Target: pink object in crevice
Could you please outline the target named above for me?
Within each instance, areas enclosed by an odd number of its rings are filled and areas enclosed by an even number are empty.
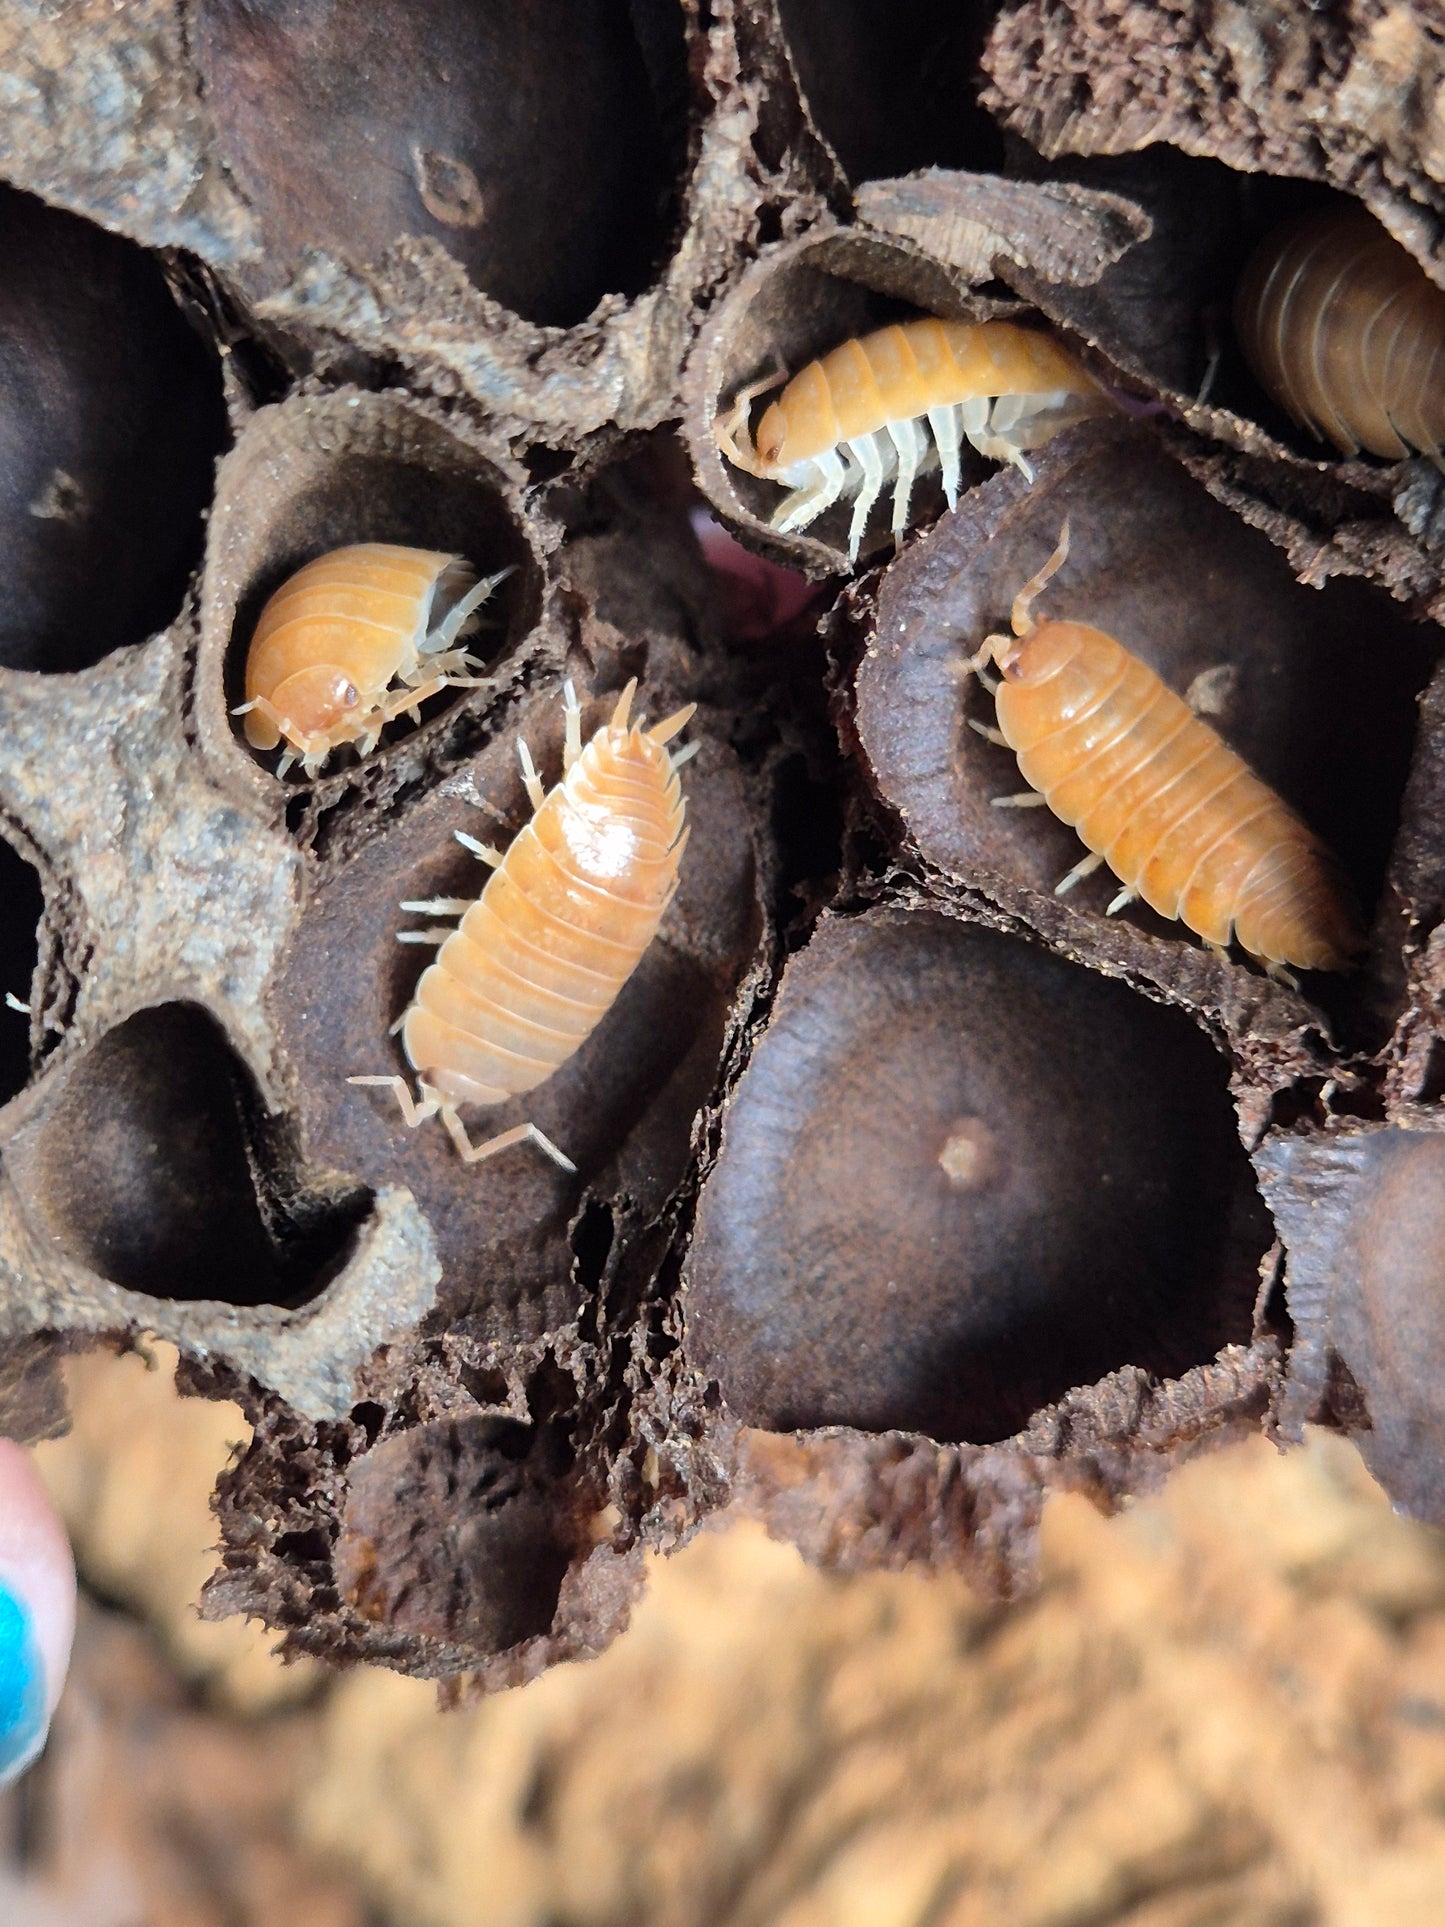
[[[775,636],[782,638],[810,633],[813,625],[806,618],[822,592],[821,587],[796,571],[786,569],[751,552],[731,536],[704,508],[691,510],[691,524],[710,568],[721,578],[729,608],[731,637],[739,641],[756,641]]]

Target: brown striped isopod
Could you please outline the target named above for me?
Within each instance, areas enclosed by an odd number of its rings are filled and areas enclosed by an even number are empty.
[[[1106,393],[1052,334],[1004,320],[974,322],[922,317],[849,340],[787,379],[775,376],[743,388],[715,420],[714,433],[722,453],[743,471],[791,489],[769,523],[780,534],[805,529],[839,499],[853,501],[848,556],[856,561],[869,514],[888,480],[894,479],[892,531],[898,537],[906,530],[914,477],[937,462],[948,507],[956,507],[960,484],[960,452],[964,438],[989,459],[1013,463],[1032,481],[1025,453],[1072,423],[1113,408]],[[785,379],[787,384],[763,414],[755,439],[748,432],[751,403]]]
[[[307,775],[316,775],[336,748],[352,743],[362,755],[374,748],[386,724],[405,712],[419,720],[419,704],[446,686],[469,684],[482,664],[455,645],[476,626],[478,610],[509,570],[481,579],[461,556],[382,543],[365,543],[335,549],[303,566],[275,591],[263,607],[246,656],[245,701],[232,712],[244,716],[247,741],[261,751],[286,743],[277,774],[299,761]]]
[[[1363,450],[1394,461],[1422,451],[1439,465],[1445,434],[1445,291],[1432,282],[1417,261],[1357,204],[1307,216],[1269,235],[1247,266],[1235,299],[1235,326],[1244,354],[1265,390],[1308,432],[1352,456]]]
[[[1140,897],[1163,917],[1181,920],[1214,948],[1223,949],[1233,939],[1277,976],[1291,965],[1304,970],[1344,970],[1363,946],[1346,885],[1327,849],[1297,816],[1150,667],[1106,632],[1069,620],[1035,621],[1030,605],[1068,557],[1067,522],[1055,552],[1012,602],[1012,636],[990,635],[967,666],[981,674],[992,663],[1003,679],[993,686],[999,730],[981,732],[1013,750],[1031,792],[994,799],[996,805],[1045,805],[1075,830],[1090,852],[1057,886],[1060,895],[1105,863],[1124,885],[1109,907],[1110,915]]]
[[[671,755],[665,747],[695,713],[691,703],[649,729],[629,719],[636,680],[624,688],[611,718],[583,747],[580,708],[570,682],[565,691],[564,780],[545,793],[525,743],[518,748],[534,814],[504,855],[458,831],[458,840],[494,869],[479,898],[404,901],[403,910],[461,918],[458,928],[403,933],[401,941],[442,945],[397,1026],[419,1083],[415,1097],[402,1076],[354,1076],[348,1082],[393,1089],[409,1128],[438,1113],[462,1158],[473,1163],[529,1138],[569,1172],[574,1165],[533,1123],[522,1124],[472,1146],[458,1113],[461,1105],[495,1106],[538,1087],[572,1056],[606,1014],[648,947],[675,892],[687,833],[678,770],[693,748]]]

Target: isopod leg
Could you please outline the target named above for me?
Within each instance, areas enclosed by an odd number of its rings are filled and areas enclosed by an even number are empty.
[[[575,1174],[576,1165],[532,1123],[515,1126],[475,1145],[470,1141],[457,1111],[449,1106],[440,1106],[442,1121],[460,1157],[468,1164],[479,1163],[514,1145],[531,1141],[568,1174]]]
[[[1138,892],[1126,886],[1120,890],[1107,906],[1106,915],[1113,916],[1137,901]]]
[[[900,539],[906,531],[913,487],[920,462],[926,450],[926,438],[914,419],[887,422],[886,428],[897,452],[897,478],[895,483],[891,527],[894,537]]]
[[[490,576],[480,579],[419,645],[421,651],[428,654],[449,649],[464,629],[474,626],[473,618],[503,580],[515,570],[510,566]]]
[[[402,679],[414,685],[431,680],[451,686],[469,686],[477,682],[486,680],[485,676],[465,672],[483,670],[483,663],[464,649],[459,648],[420,658],[412,670],[401,672]]]
[[[1207,315],[1204,323],[1208,354],[1205,369],[1194,403],[1197,408],[1205,406],[1212,391],[1222,357],[1222,349],[1217,330]]]
[[[440,676],[429,676],[425,681],[399,691],[389,699],[379,704],[367,721],[371,727],[383,726],[403,714],[410,714],[414,720],[419,720],[419,705],[448,685],[451,679]]]
[[[534,811],[540,809],[545,799],[545,790],[532,758],[530,750],[525,741],[518,741],[519,762],[521,766],[524,784]]]
[[[927,417],[939,453],[943,491],[950,510],[956,509],[960,486],[960,459],[962,435],[962,416],[958,406],[945,406],[928,410]]]
[[[1054,895],[1061,896],[1067,894],[1078,883],[1096,872],[1104,864],[1105,858],[1101,852],[1090,852],[1065,875],[1055,887]]]
[[[1006,738],[999,729],[975,719],[969,719],[968,726],[990,743],[996,746],[1006,748],[1010,747]]]
[[[1047,798],[1042,792],[1028,791],[1004,796],[997,796],[991,799],[992,806],[996,808],[1023,808],[1042,807],[1047,805]]]
[[[874,435],[865,435],[849,441],[847,447],[862,469],[863,480],[854,505],[849,537],[849,559],[856,562],[869,516],[881,493],[884,481],[884,465],[878,438]]]
[[[975,448],[982,452],[982,439],[987,437],[990,404],[988,396],[974,396],[957,405],[961,432]]]
[[[1034,479],[1034,471],[1017,442],[1005,431],[1000,431],[997,426],[998,405],[996,403],[989,433],[970,435],[970,439],[979,452],[989,459],[1017,467],[1030,484]],[[1014,425],[1011,419],[1008,426]]]
[[[689,703],[651,727],[645,732],[651,741],[661,746],[672,740],[690,721],[697,708],[696,703]],[[686,754],[695,752],[696,744],[687,752],[679,752],[684,761]],[[674,756],[673,765],[677,766],[679,758]]]
[[[563,684],[565,732],[563,764],[564,772],[569,772],[582,754],[581,707],[574,685],[570,679]]]
[[[504,859],[503,853],[493,845],[484,844],[464,831],[454,831],[455,839],[481,861],[493,868],[500,867]]]
[[[352,1085],[388,1088],[392,1091],[401,1110],[406,1128],[413,1129],[442,1110],[442,1103],[437,1093],[424,1083],[419,1086],[420,1096],[414,1097],[405,1079],[397,1074],[385,1075],[359,1075],[348,1077],[347,1082]]]
[[[774,513],[769,526],[781,533],[791,533],[808,526],[826,511],[843,493],[847,477],[843,461],[833,449],[814,458],[815,477],[785,498]]]
[[[690,838],[691,827],[689,824],[681,831],[670,852],[675,860],[675,870],[680,871],[681,859]],[[680,874],[675,874],[662,906],[664,912],[675,896],[680,883]]]
[[[403,900],[398,907],[407,913],[461,917],[471,908],[474,899],[448,898],[439,897],[422,900]]]
[[[965,659],[961,671],[962,675],[975,674],[989,695],[996,695],[1000,682],[987,673],[991,665],[1001,661],[1014,647],[1016,638],[993,633],[986,637],[977,652],[971,657]]]

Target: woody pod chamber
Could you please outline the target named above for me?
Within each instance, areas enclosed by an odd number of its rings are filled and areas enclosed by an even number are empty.
[[[502,1685],[605,1643],[625,1621],[647,1547],[670,1548],[730,1498],[828,1565],[960,1564],[1001,1590],[1024,1582],[1044,1494],[1065,1485],[1113,1503],[1210,1441],[1319,1421],[1349,1429],[1398,1503],[1445,1516],[1437,1358],[1442,1215],[1441,483],[1428,461],[1344,457],[1311,440],[1259,386],[1229,333],[1228,300],[1255,245],[1280,220],[1353,195],[1438,279],[1440,194],[1348,26],[1290,16],[1255,77],[1232,76],[1202,12],[1171,15],[1167,60],[1132,15],[1118,47],[1090,9],[921,10],[914,38],[869,4],[513,8],[488,40],[467,7],[430,9],[431,66],[398,14],[392,66],[346,58],[376,9],[206,6],[147,3],[55,30],[46,9],[13,7],[2,205],[12,275],[0,442],[15,564],[0,613],[5,987],[29,1004],[0,1049],[0,1306],[6,1431],[33,1438],[60,1424],[56,1356],[155,1332],[179,1344],[189,1390],[239,1399],[256,1434],[219,1491],[222,1556],[206,1609],[256,1611],[297,1650]],[[594,729],[634,674],[651,717],[697,701],[680,891],[636,973],[577,1056],[496,1124],[533,1119],[578,1165],[573,1177],[522,1147],[476,1170],[345,1078],[402,1068],[390,1036],[426,959],[396,942],[403,900],[477,893],[457,829],[505,844],[527,817],[517,742],[557,781],[568,676]],[[1105,875],[1053,895],[1080,846],[1048,812],[995,810],[1014,760],[968,726],[987,706],[955,673],[1050,551],[1067,516],[1074,545],[1043,606],[1112,633],[1209,721],[1336,852],[1369,929],[1360,969],[1283,986],[1139,908],[1110,918]],[[916,314],[1051,325],[1120,404],[1033,452],[1034,480],[965,452],[958,511],[925,480],[898,552],[877,513],[851,570],[844,508],[789,536],[769,527],[779,490],[728,465],[712,431],[720,407],[776,357],[792,372],[851,337]],[[269,595],[316,555],[366,541],[455,553],[502,581],[475,640],[480,675],[310,776],[248,747],[238,718],[248,641]],[[691,532],[683,450],[709,510],[751,550],[814,577],[820,599],[786,638],[741,638]],[[1314,37],[1355,86],[1329,119],[1269,78]],[[128,359],[85,319],[86,295],[135,304]],[[1145,73],[1161,142],[1140,152],[1126,57]],[[536,123],[489,112],[490,91],[546,105]]]

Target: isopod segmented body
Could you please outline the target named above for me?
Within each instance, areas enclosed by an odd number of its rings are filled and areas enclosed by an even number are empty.
[[[572,1056],[606,1014],[647,949],[674,894],[687,835],[678,769],[692,751],[671,755],[665,746],[694,714],[691,704],[650,728],[629,720],[635,680],[624,689],[610,721],[582,746],[579,707],[568,683],[563,781],[545,793],[524,743],[519,751],[534,815],[503,855],[459,832],[459,840],[494,868],[478,900],[436,899],[403,903],[402,909],[462,918],[458,929],[404,933],[403,941],[441,943],[436,961],[424,971],[399,1026],[406,1055],[419,1079],[416,1099],[401,1077],[352,1077],[351,1083],[392,1087],[410,1127],[438,1113],[461,1154],[471,1163],[529,1137],[568,1170],[571,1162],[531,1124],[521,1125],[473,1147],[458,1116],[460,1105],[493,1106],[538,1087]]]
[[[1246,268],[1235,301],[1235,327],[1245,355],[1264,388],[1306,430],[1351,456],[1362,450],[1396,461],[1418,450],[1440,462],[1445,435],[1445,291],[1429,280],[1422,267],[1360,206],[1313,214],[1269,236]]]
[[[419,714],[418,705],[445,686],[471,683],[481,665],[456,644],[476,626],[478,610],[509,570],[480,580],[470,562],[455,554],[368,542],[336,549],[303,566],[272,595],[262,610],[246,657],[245,701],[234,713],[244,716],[247,741],[261,751],[287,743],[277,773],[299,760],[308,776],[316,774],[336,748],[351,743],[364,755],[374,748],[386,724],[403,713]]]
[[[1181,920],[1215,948],[1233,939],[1272,969],[1343,970],[1363,946],[1344,880],[1323,844],[1270,787],[1148,666],[1114,638],[1085,624],[1063,620],[1034,621],[1029,604],[1068,556],[1067,523],[1054,555],[1013,601],[1012,636],[991,635],[970,666],[978,671],[994,663],[1003,676],[995,691],[1000,740],[1013,750],[1033,792],[998,803],[1043,803],[1076,831],[1091,853],[1058,886],[1060,894],[1105,862],[1124,885],[1109,911],[1140,897],[1162,916]]]
[[[869,514],[888,480],[894,479],[892,531],[900,536],[906,528],[915,476],[937,463],[950,509],[958,503],[961,445],[965,438],[985,457],[1014,464],[1033,479],[1023,451],[1037,447],[1067,425],[1113,408],[1110,399],[1059,341],[1044,331],[1001,320],[970,322],[923,317],[849,340],[794,375],[762,416],[755,439],[748,432],[751,402],[779,383],[776,377],[743,389],[714,423],[720,450],[741,470],[791,489],[771,519],[771,527],[785,533],[806,528],[837,500],[853,501],[848,554],[856,561]]]

